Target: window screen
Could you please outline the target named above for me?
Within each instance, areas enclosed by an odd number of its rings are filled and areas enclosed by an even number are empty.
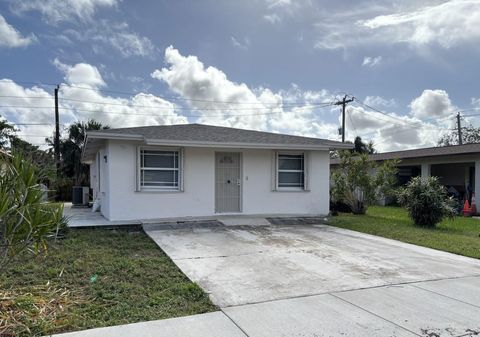
[[[166,151],[148,150],[140,149],[140,188],[145,189],[172,190],[179,190],[180,175],[179,162],[179,151]]]
[[[304,163],[304,154],[283,154],[279,153],[278,156],[278,188],[299,188],[303,189],[305,184],[304,183],[305,176]]]

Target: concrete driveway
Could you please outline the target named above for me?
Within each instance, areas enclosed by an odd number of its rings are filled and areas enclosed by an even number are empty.
[[[472,336],[480,334],[480,261],[434,250],[324,225],[306,226],[217,226],[210,228],[191,228],[164,230],[146,226],[147,234],[165,251],[187,276],[200,285],[222,309],[223,313],[247,336],[426,336]]]

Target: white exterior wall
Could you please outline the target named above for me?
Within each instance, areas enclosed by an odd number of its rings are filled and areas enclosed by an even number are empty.
[[[101,212],[108,220],[111,216],[110,211],[110,195],[111,197],[110,188],[110,174],[111,176],[110,167],[109,148],[108,143],[105,148],[101,149],[97,155],[99,166],[100,177],[96,179],[100,179],[99,190],[97,194],[101,201]],[[104,159],[106,155],[107,160]]]
[[[108,141],[106,149],[102,150],[108,157],[107,163],[102,159],[105,154],[101,153],[101,164],[109,174],[101,174],[102,214],[110,220],[126,220],[194,216],[215,216],[215,152],[242,152],[242,214],[327,214],[329,210],[329,151],[310,151],[308,157],[308,191],[281,192],[272,190],[272,150],[252,150],[200,148],[190,147],[184,148],[184,192],[136,192],[136,153],[137,145],[131,142],[115,141]]]

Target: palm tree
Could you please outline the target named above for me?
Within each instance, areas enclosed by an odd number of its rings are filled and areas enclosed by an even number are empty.
[[[81,163],[81,157],[85,143],[86,135],[87,131],[96,130],[109,129],[110,127],[94,120],[92,119],[85,122],[77,122],[69,125],[67,137],[60,140],[61,170],[63,177],[72,179],[73,185],[84,186],[89,186],[89,166]],[[46,140],[53,145],[53,139],[50,138]]]

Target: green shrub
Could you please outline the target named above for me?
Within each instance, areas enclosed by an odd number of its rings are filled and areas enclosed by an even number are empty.
[[[41,169],[31,161],[18,154],[11,156],[0,154],[0,272],[15,257],[26,249],[35,253],[47,250],[47,238],[57,235],[60,229],[65,228],[67,221],[63,214],[63,205],[45,202],[45,191],[40,183],[44,177]]]
[[[435,227],[437,223],[441,222],[443,218],[454,215],[454,203],[452,199],[448,197],[446,189],[443,185],[441,185],[436,177],[420,178],[422,177],[414,177],[406,186],[399,191],[398,196],[398,200],[401,205],[407,209],[409,215],[416,225],[427,227]]]
[[[355,155],[346,150],[339,153],[340,162],[338,167],[332,170],[331,177],[331,189],[332,203],[337,204],[342,203],[348,206],[354,214],[365,214],[368,206],[373,204],[382,196],[387,196],[391,195],[397,182],[396,175],[398,161],[394,160],[390,161],[384,161],[381,165],[372,160],[365,154]]]

